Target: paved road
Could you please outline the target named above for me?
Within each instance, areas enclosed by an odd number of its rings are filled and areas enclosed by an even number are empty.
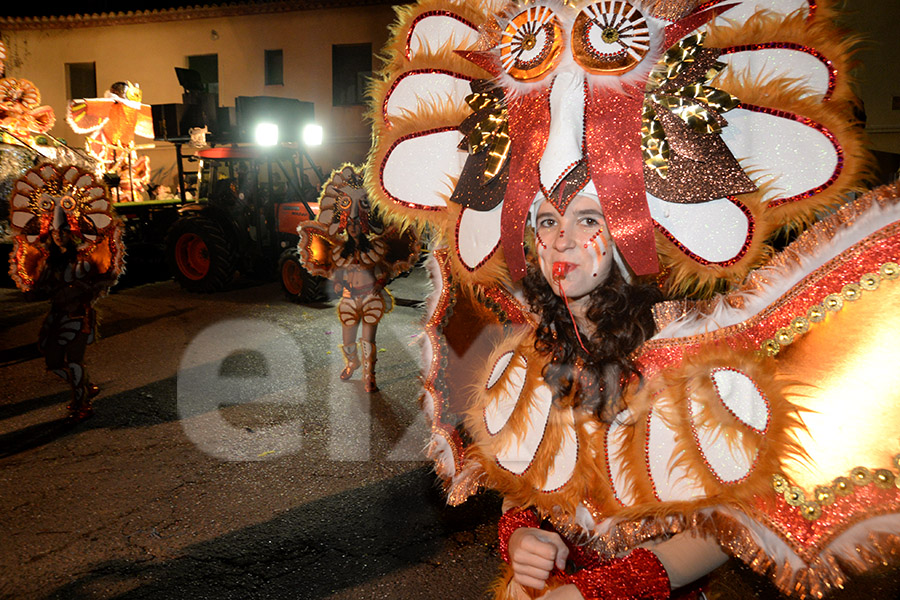
[[[380,394],[366,395],[359,380],[340,382],[339,330],[333,301],[303,307],[285,302],[277,284],[248,285],[226,293],[202,296],[185,294],[172,282],[156,282],[120,290],[99,302],[101,339],[89,349],[88,364],[93,379],[102,387],[94,418],[73,427],[63,423],[66,385],[45,371],[34,344],[46,304],[25,302],[14,289],[0,291],[0,598],[61,598],[263,598],[268,599],[483,598],[498,565],[495,531],[500,501],[488,494],[455,508],[445,507],[436,479],[420,453],[427,437],[417,409],[420,302],[428,289],[423,273],[418,271],[390,286],[400,301],[378,331]]]

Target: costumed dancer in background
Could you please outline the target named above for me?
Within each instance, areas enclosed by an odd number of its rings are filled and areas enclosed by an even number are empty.
[[[833,2],[807,0],[534,2],[424,0],[402,9],[373,98],[374,146],[367,171],[369,193],[386,218],[436,232],[447,247],[436,249],[426,332],[423,408],[432,425],[429,453],[454,505],[486,486],[504,497],[499,543],[506,564],[495,588],[496,598],[667,598],[729,557],[742,562],[788,597],[821,597],[848,584],[849,577],[894,565],[900,543],[900,412],[893,340],[900,326],[892,308],[900,296],[900,206],[897,188],[880,188],[845,206],[846,197],[859,190],[870,163],[851,110],[854,100],[847,77],[851,40],[835,27]],[[805,230],[793,243],[775,255],[774,239]],[[659,287],[670,300],[650,307],[654,297],[641,278]]]
[[[341,380],[348,380],[361,365],[365,390],[370,393],[378,391],[375,375],[376,352],[375,338],[379,322],[393,307],[393,298],[385,287],[390,280],[411,268],[418,257],[419,241],[409,233],[399,235],[394,227],[385,230],[373,213],[365,190],[362,170],[349,163],[332,172],[319,199],[320,207],[316,222],[299,226],[300,239],[298,245],[302,264],[309,273],[330,279],[340,297],[337,309],[342,328],[342,350],[345,366],[340,375]]]
[[[134,141],[135,136],[152,139],[154,135],[150,105],[142,103],[142,91],[138,84],[127,81],[121,81],[113,84],[103,98],[80,99],[70,100],[67,109],[66,120],[76,133],[87,134],[86,147],[88,153],[100,162],[103,175],[113,174],[117,183],[115,201],[141,200],[150,182],[150,171],[149,156],[138,157]],[[119,192],[125,194],[120,199]]]
[[[49,163],[34,167],[16,182],[10,199],[11,225],[15,235],[13,251],[10,257],[10,273],[17,286],[24,292],[50,298],[51,307],[39,333],[39,345],[48,369],[71,385],[71,401],[67,407],[69,418],[77,421],[92,416],[92,400],[99,392],[99,387],[90,380],[84,362],[86,347],[95,339],[97,320],[94,305],[116,282],[124,269],[124,247],[122,241],[122,224],[112,209],[105,186],[96,180],[94,175],[74,166],[55,166]]]

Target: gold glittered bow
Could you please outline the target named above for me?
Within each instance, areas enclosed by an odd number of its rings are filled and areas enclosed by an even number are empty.
[[[695,64],[703,47],[704,34],[695,34],[685,38],[670,48],[662,57],[651,75],[648,87],[652,90],[646,94],[642,114],[642,150],[645,164],[654,170],[659,177],[666,179],[670,152],[665,132],[657,116],[655,105],[666,109],[679,117],[696,132],[702,134],[718,134],[722,131],[718,115],[739,106],[740,100],[729,93],[708,84],[726,65],[717,61],[704,73],[701,81],[675,88],[669,88],[675,79],[684,74],[687,69]]]
[[[480,183],[485,184],[495,177],[501,170],[509,154],[510,142],[508,123],[508,111],[500,96],[495,92],[476,92],[466,97],[466,101],[474,113],[461,124],[460,128],[466,136],[465,140],[469,154],[476,154],[486,150],[488,151]]]

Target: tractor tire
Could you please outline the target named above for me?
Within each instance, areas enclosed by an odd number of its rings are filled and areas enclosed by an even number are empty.
[[[309,274],[300,262],[299,254],[296,248],[288,248],[281,255],[278,262],[278,271],[282,288],[288,301],[297,303],[314,302],[323,298],[323,279]]]
[[[176,281],[187,291],[198,293],[208,293],[221,291],[229,287],[235,277],[236,255],[234,246],[223,229],[215,220],[199,215],[183,216],[171,226],[166,237],[166,253],[168,265]]]

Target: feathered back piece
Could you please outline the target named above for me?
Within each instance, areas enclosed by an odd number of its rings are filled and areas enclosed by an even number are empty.
[[[123,224],[113,209],[105,186],[95,179],[94,175],[75,166],[58,166],[47,163],[30,168],[15,184],[10,199],[10,224],[15,235],[13,251],[10,256],[10,275],[22,291],[31,291],[43,273],[52,245],[66,246],[73,243],[78,256],[78,266],[72,276],[98,285],[98,295],[113,285],[124,270],[125,249],[122,240]]]

